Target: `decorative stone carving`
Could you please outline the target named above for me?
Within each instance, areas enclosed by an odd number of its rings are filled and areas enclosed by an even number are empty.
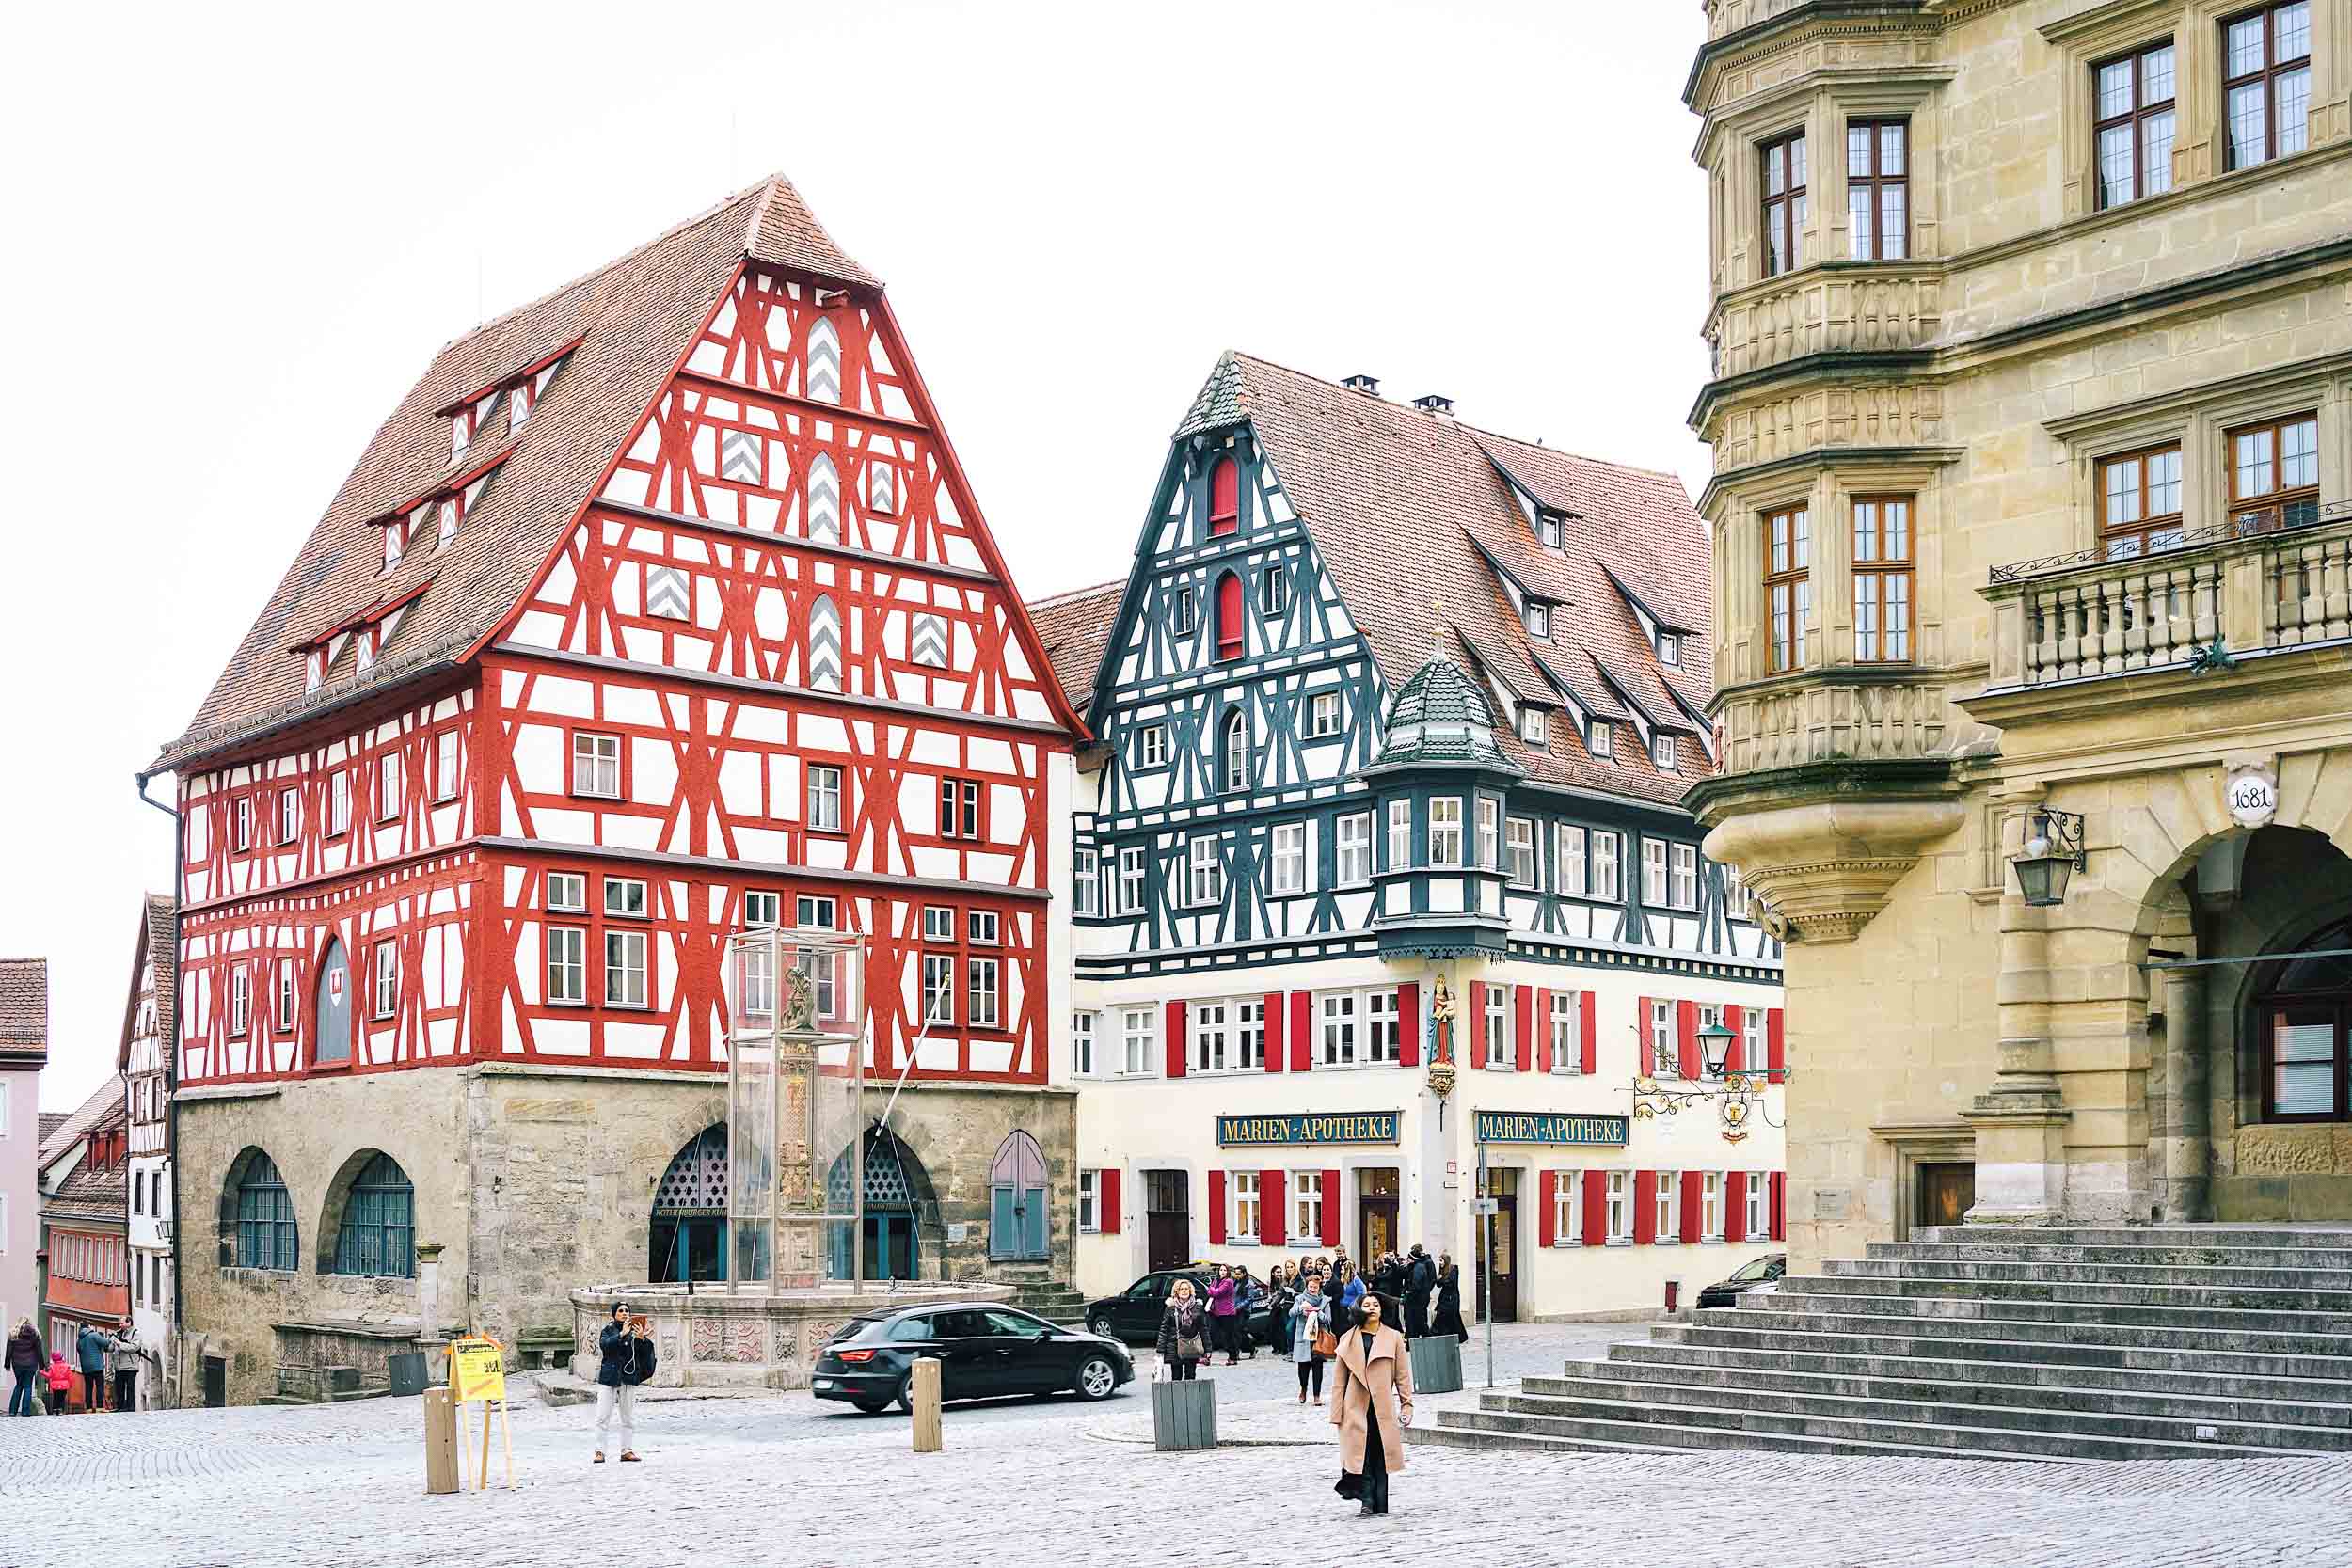
[[[1719,796],[1713,810],[1701,806],[1701,822],[1712,827],[1702,849],[1708,858],[1739,867],[1748,888],[1786,924],[1788,941],[1814,943],[1850,942],[1884,905],[1889,891],[1915,865],[1926,846],[1961,827],[1963,809],[1953,800],[1886,800],[1784,804],[1742,803],[1736,816],[1721,808]]]
[[[2241,1128],[2236,1135],[2235,1164],[2240,1175],[2332,1174],[2338,1169],[2333,1129],[2324,1126],[2253,1125]]]
[[[756,1362],[762,1359],[763,1345],[760,1320],[746,1317],[733,1318],[698,1317],[691,1322],[690,1360],[700,1362]]]

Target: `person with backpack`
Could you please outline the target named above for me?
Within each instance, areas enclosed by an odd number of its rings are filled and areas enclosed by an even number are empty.
[[[617,1302],[599,1336],[600,1363],[597,1380],[596,1446],[592,1463],[604,1463],[606,1437],[616,1415],[622,1447],[618,1459],[625,1463],[641,1462],[633,1448],[633,1415],[635,1389],[652,1377],[657,1366],[657,1350],[641,1319],[631,1317],[627,1302]]]
[[[55,1417],[67,1413],[74,1376],[72,1369],[67,1364],[63,1352],[52,1352],[51,1362],[45,1372],[48,1412]]]
[[[22,1320],[7,1340],[6,1360],[14,1380],[8,1408],[9,1416],[31,1416],[40,1414],[40,1402],[36,1393],[36,1383],[50,1358],[40,1335],[28,1318]]]

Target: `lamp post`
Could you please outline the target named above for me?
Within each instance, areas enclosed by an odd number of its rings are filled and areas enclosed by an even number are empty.
[[[2072,872],[2086,868],[2083,816],[2047,807],[2036,807],[2027,818],[2026,838],[2021,853],[2010,860],[2025,905],[2038,909],[2062,905]]]

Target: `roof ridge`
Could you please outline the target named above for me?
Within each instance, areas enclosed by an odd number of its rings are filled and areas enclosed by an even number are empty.
[[[1123,590],[1129,580],[1126,577],[1120,577],[1085,587],[1046,595],[1027,601],[1032,609],[1042,609],[1112,590]]]
[[[1564,457],[1621,472],[1636,473],[1672,481],[1678,486],[1682,486],[1681,475],[1672,470],[1622,462],[1614,459],[1597,457],[1564,447],[1552,447],[1538,441],[1531,441],[1456,419],[1455,422],[1475,438],[1486,437],[1534,451]],[[1686,499],[1688,496],[1687,486],[1683,486]]]

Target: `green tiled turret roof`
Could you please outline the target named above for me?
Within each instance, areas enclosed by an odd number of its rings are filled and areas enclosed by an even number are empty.
[[[1377,766],[1445,765],[1491,767],[1517,772],[1496,740],[1492,705],[1476,680],[1442,653],[1435,653],[1399,689],[1391,706]]]

